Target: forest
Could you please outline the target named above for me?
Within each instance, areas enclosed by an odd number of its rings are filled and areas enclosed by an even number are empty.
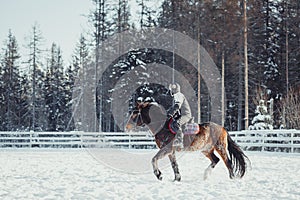
[[[223,103],[225,108],[224,125],[230,131],[248,129],[251,121],[258,113],[258,106],[265,106],[272,119],[267,119],[274,129],[283,128],[300,128],[300,0],[165,0],[157,1],[161,8],[154,8],[152,0],[136,0],[138,7],[138,13],[131,12],[131,5],[129,0],[92,0],[94,8],[88,13],[78,13],[86,15],[86,20],[90,25],[90,29],[81,34],[72,57],[72,63],[65,64],[59,44],[54,41],[46,55],[42,46],[43,34],[36,23],[31,28],[30,38],[26,46],[28,50],[29,57],[26,63],[21,62],[21,58],[27,57],[20,53],[17,39],[14,35],[12,30],[8,30],[7,38],[3,38],[0,56],[0,131],[63,131],[84,130],[84,120],[80,123],[74,121],[74,106],[73,92],[87,89],[76,87],[75,82],[83,71],[87,71],[92,67],[101,69],[101,57],[99,53],[99,46],[108,38],[118,33],[133,30],[141,30],[151,28],[162,28],[174,30],[184,34],[197,41],[209,54],[221,73],[224,66],[224,84],[226,99]],[[138,66],[146,66],[150,63],[158,63],[170,66],[173,64],[175,69],[185,76],[192,76],[189,80],[197,96],[201,96],[201,121],[209,121],[211,111],[209,94],[205,82],[201,80],[201,94],[197,92],[198,81],[197,72],[193,73],[188,67],[189,63],[177,55],[158,49],[134,49],[121,56],[111,64],[111,70],[106,71],[100,80],[93,80],[97,85],[94,98],[97,105],[97,113],[94,117],[97,122],[93,131],[120,131],[114,120],[112,113],[112,106],[111,85],[121,78],[124,73]],[[158,95],[157,91],[167,93],[166,89],[156,85],[150,84],[145,80],[137,91],[134,98],[141,96],[145,97]],[[30,69],[24,73],[24,67]],[[245,85],[249,90],[245,91]]]

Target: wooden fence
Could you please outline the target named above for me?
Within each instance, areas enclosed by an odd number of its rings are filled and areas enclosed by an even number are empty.
[[[140,132],[134,133],[114,132],[79,132],[74,132],[0,132],[0,148],[7,148],[5,147],[18,148],[25,147],[32,148],[36,147],[43,148],[109,148],[156,148],[155,142],[153,137],[150,132]]]
[[[242,148],[246,150],[265,151],[271,151],[292,152],[296,152],[300,153],[300,130],[247,130],[243,131],[230,132],[232,139],[238,143]]]
[[[142,149],[156,148],[153,136],[150,132],[139,132],[135,133],[113,132],[110,133],[106,132],[99,133],[89,132],[0,132],[0,148],[20,148],[24,147],[33,148],[105,148],[144,148]],[[244,150],[263,151],[300,152],[300,130],[247,130],[245,131],[238,131],[229,133],[235,142],[236,141]]]

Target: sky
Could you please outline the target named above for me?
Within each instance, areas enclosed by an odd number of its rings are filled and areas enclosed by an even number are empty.
[[[0,35],[1,49],[5,40],[7,40],[9,29],[11,29],[13,35],[16,37],[19,47],[21,53],[28,51],[25,47],[29,42],[28,37],[32,30],[33,26],[36,22],[39,26],[44,39],[42,49],[50,49],[53,42],[60,46],[63,54],[63,58],[66,63],[71,62],[71,56],[79,39],[81,33],[89,31],[88,20],[86,16],[92,9],[92,4],[91,0],[0,0]]]
[[[23,62],[29,59],[25,56],[29,54],[29,50],[27,47],[30,40],[29,37],[32,31],[32,27],[37,24],[41,32],[44,39],[41,48],[46,50],[51,48],[53,41],[61,48],[65,64],[71,63],[72,59],[72,55],[82,33],[87,34],[92,30],[91,26],[88,22],[87,16],[93,9],[93,5],[92,0],[0,0],[0,53],[4,46],[3,45],[8,36],[9,30],[11,30],[13,35],[16,37],[19,47],[19,52],[21,53]],[[139,9],[135,0],[129,0],[130,11],[132,15],[135,15]],[[160,0],[149,1],[152,6],[158,7],[160,4]],[[135,19],[137,23],[140,19]]]

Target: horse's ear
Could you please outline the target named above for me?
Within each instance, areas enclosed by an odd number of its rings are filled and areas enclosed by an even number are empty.
[[[137,101],[136,100],[135,105],[138,109],[139,108],[142,106],[143,102]]]
[[[142,102],[136,101],[136,106],[137,108],[140,107],[141,103]]]
[[[137,101],[136,103],[136,107],[139,109],[141,109],[146,107],[151,103],[149,102],[141,102]]]
[[[139,109],[143,108],[144,106],[143,107],[144,103],[145,102],[137,101],[136,102],[136,107]]]

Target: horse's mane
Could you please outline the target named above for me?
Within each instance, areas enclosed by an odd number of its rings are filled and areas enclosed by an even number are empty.
[[[198,125],[202,126],[201,127],[210,125],[210,122],[204,122]]]
[[[151,106],[149,108],[152,106],[154,106],[160,109],[160,114],[165,115],[166,115],[166,112],[163,106],[156,102],[151,102],[151,104],[150,102],[148,106]]]
[[[158,106],[160,105],[156,102],[150,102],[149,105],[153,105]]]

